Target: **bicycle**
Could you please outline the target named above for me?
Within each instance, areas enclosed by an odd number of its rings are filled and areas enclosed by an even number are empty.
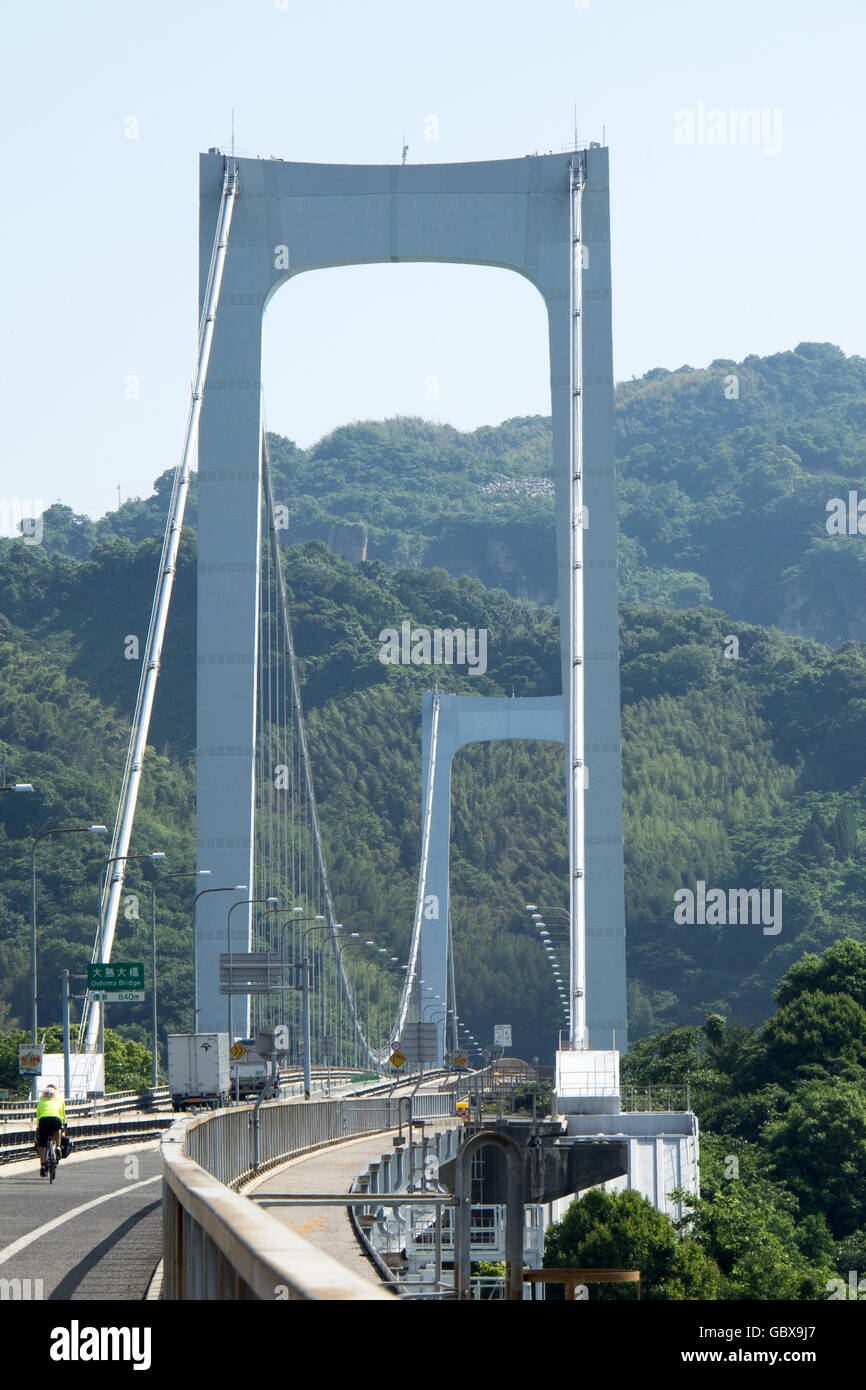
[[[54,1182],[58,1163],[57,1152],[53,1135],[48,1138],[46,1149],[46,1158],[49,1171],[49,1176],[50,1184]]]

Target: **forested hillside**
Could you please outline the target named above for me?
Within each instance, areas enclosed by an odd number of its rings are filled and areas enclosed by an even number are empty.
[[[866,944],[843,939],[820,956],[808,953],[786,973],[777,992],[777,1008],[760,1033],[711,1013],[701,1026],[677,1028],[640,1041],[622,1062],[625,1084],[651,1091],[660,1105],[667,1096],[681,1104],[684,1083],[700,1123],[700,1197],[682,1193],[685,1212],[678,1241],[671,1223],[633,1190],[611,1196],[597,1189],[581,1197],[546,1234],[545,1263],[548,1267],[640,1267],[642,1299],[857,1300],[866,1252]],[[605,1285],[592,1296],[609,1300],[631,1296],[629,1290]]]
[[[772,991],[791,962],[843,935],[866,939],[861,847],[866,826],[866,647],[849,642],[837,650],[739,622],[706,608],[677,612],[626,605],[622,625],[626,887],[632,1025],[637,1036],[665,1023],[701,1023],[708,1011],[759,1022],[772,1010]],[[339,916],[355,930],[368,930],[405,958],[417,877],[420,829],[420,696],[431,680],[427,669],[379,662],[379,631],[406,618],[425,625],[484,627],[489,631],[489,671],[482,677],[438,667],[441,689],[500,695],[556,693],[560,679],[556,614],[440,569],[386,570],[380,562],[351,563],[314,542],[285,551],[317,788]],[[155,543],[110,542],[81,562],[15,541],[0,543],[0,755],[11,773],[35,783],[35,797],[0,796],[0,842],[4,863],[0,911],[0,1009],[9,1025],[26,1020],[31,835],[50,825],[112,821],[139,664],[124,658],[126,637],[145,630],[156,557]],[[464,749],[455,762],[452,879],[459,1010],[478,1037],[490,1037],[493,1021],[511,1020],[518,1054],[549,1056],[559,1025],[548,961],[526,928],[525,901],[562,902],[566,874],[562,749],[555,745],[493,744]],[[192,867],[194,535],[184,541],[134,843],[135,852],[164,850],[177,870]],[[82,968],[92,943],[101,848],[82,835],[45,842],[39,849],[40,945],[44,1018],[58,1017],[57,982],[62,964]],[[759,924],[679,926],[674,921],[674,892],[700,880],[715,889],[760,887],[783,892],[783,930],[768,936]],[[160,889],[161,1020],[170,1030],[190,1027],[189,884],[180,879]],[[132,959],[143,954],[147,930],[134,920],[120,927]],[[147,1040],[147,1005],[129,1005],[126,1016],[133,1038]]]
[[[705,369],[655,370],[615,388],[621,599],[680,608],[707,603],[745,622],[767,624],[835,645],[849,638],[866,639],[866,562],[860,534],[827,534],[830,499],[866,498],[866,359],[847,356],[831,344],[801,343],[794,350],[735,362],[719,359]],[[348,560],[380,560],[389,568],[438,566],[543,604],[555,602],[551,422],[541,416],[513,419],[468,433],[415,418],[357,423],[339,428],[305,451],[279,436],[270,440],[278,495],[288,508],[291,543],[320,540]],[[44,544],[50,551],[84,558],[97,540],[124,539],[136,542],[161,533],[171,476],[162,474],[150,499],[129,501],[95,523],[58,504],[44,514]],[[195,487],[186,519],[195,526]]]

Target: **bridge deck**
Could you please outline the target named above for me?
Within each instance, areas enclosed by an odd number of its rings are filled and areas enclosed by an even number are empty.
[[[243,1196],[279,1195],[311,1193],[347,1193],[357,1175],[391,1149],[390,1134],[381,1134],[333,1146],[290,1161],[277,1170],[243,1188]],[[292,1230],[362,1277],[378,1284],[382,1281],[374,1266],[361,1249],[350,1221],[348,1210],[320,1207],[298,1207],[268,1207],[268,1212]],[[435,1121],[436,1128],[446,1128],[453,1122],[444,1119]]]
[[[49,1300],[143,1300],[151,1276],[162,1253],[162,1168],[157,1140],[69,1156],[60,1166],[55,1184],[39,1176],[38,1159],[29,1159],[0,1167],[0,1280],[42,1280],[41,1293],[32,1292],[31,1297]]]
[[[386,1134],[352,1141],[291,1160],[276,1171],[244,1187],[243,1196],[307,1193],[348,1193],[355,1177],[389,1148],[390,1136]],[[267,1211],[293,1231],[362,1277],[377,1284],[382,1282],[375,1268],[363,1252],[354,1233],[347,1210],[316,1207],[272,1208]]]

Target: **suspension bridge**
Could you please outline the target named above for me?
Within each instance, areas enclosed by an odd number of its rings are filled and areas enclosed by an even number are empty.
[[[246,1038],[257,1025],[282,1023],[295,1061],[302,1042],[300,1000],[289,967],[309,959],[313,1061],[382,1067],[412,1022],[436,1022],[435,1065],[461,1048],[449,908],[450,762],[457,747],[480,738],[556,739],[564,744],[569,845],[570,980],[562,1003],[572,1045],[582,1048],[626,1046],[610,317],[607,150],[596,146],[567,153],[474,165],[354,167],[227,157],[215,149],[201,158],[201,321],[189,415],[171,500],[93,956],[94,963],[111,959],[191,470],[198,459],[197,854],[219,891],[199,894],[195,927],[195,1026]],[[438,260],[500,265],[528,277],[545,298],[549,320],[563,687],[559,698],[476,701],[432,694],[425,699],[420,767],[421,839],[418,886],[407,959],[386,958],[386,1008],[374,1010],[374,1028],[355,988],[353,926],[337,919],[322,839],[282,560],[291,498],[276,500],[261,389],[261,317],[271,297],[300,272],[372,261]],[[255,956],[270,964],[268,993],[244,992],[240,963]],[[79,1045],[90,1051],[98,1044],[101,1004],[85,999]]]
[[[499,1148],[507,1165],[502,1236],[508,1298],[523,1297],[522,1266],[539,1248],[522,1235],[526,1212],[608,1179],[637,1187],[671,1215],[682,1214],[671,1189],[697,1190],[697,1127],[690,1109],[624,1111],[618,1057],[627,1046],[607,149],[592,143],[557,154],[483,163],[385,166],[316,165],[236,157],[212,148],[200,161],[200,326],[188,418],[171,496],[92,960],[111,960],[193,462],[198,466],[196,825],[198,868],[213,884],[197,895],[193,955],[196,1031],[228,1033],[230,1042],[269,1027],[283,1029],[290,1066],[304,1059],[306,1099],[238,1107],[184,1122],[163,1140],[163,1244],[167,1298],[298,1297],[371,1297],[370,1291],[276,1227],[264,1206],[345,1207],[384,1281],[398,1260],[402,1279],[468,1298],[473,1245],[474,1163],[484,1145]],[[312,769],[284,563],[286,501],[275,496],[261,384],[262,317],[270,299],[297,275],[332,266],[404,260],[492,265],[525,276],[543,296],[548,319],[563,694],[550,699],[480,699],[432,694],[424,696],[419,771],[421,834],[417,890],[405,961],[337,919]],[[568,984],[561,993],[567,1036],[556,1052],[553,1118],[522,1132],[506,1123],[456,1135],[458,1093],[447,1064],[468,1039],[458,1016],[448,875],[451,758],[466,743],[510,738],[560,741],[564,752],[564,808],[568,829]],[[340,1099],[310,1099],[310,1067],[365,1067],[382,1074],[391,1052],[431,1023],[434,1088],[348,1093]],[[266,1167],[351,1147],[358,1176],[348,1197],[335,1190],[335,1170],[318,1158],[300,1196],[270,1188],[261,1208],[239,1194]],[[83,1006],[78,1049],[98,1049],[103,1005],[89,994]],[[382,960],[371,1023],[369,967],[357,978],[357,944]],[[432,1152],[412,1126],[443,1121]],[[17,1258],[35,1236],[24,1234],[0,1252],[0,1261]],[[443,1284],[443,1238],[452,1239],[452,1276]],[[393,1132],[395,1152],[381,1156],[382,1133]],[[420,1227],[408,1212],[427,1201]],[[533,1163],[523,1152],[531,1133]]]

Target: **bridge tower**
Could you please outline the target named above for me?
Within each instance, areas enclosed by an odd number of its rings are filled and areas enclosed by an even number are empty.
[[[585,911],[571,915],[586,944],[586,1046],[624,1045],[626,1023],[610,276],[608,150],[594,145],[584,151],[476,163],[351,166],[237,158],[239,184],[201,421],[199,451],[197,716],[197,845],[200,865],[211,869],[214,884],[252,883],[259,552],[261,539],[260,408],[262,313],[272,294],[295,275],[320,268],[370,262],[433,261],[485,264],[512,270],[530,280],[544,299],[548,314],[556,503],[557,566],[562,624],[563,692],[570,692],[574,678],[574,434],[576,417],[581,458],[583,631],[581,692],[589,772],[585,823],[574,777],[572,699],[563,700],[562,735],[569,757],[572,882],[578,857],[586,895]],[[228,943],[224,906],[215,895],[199,899],[196,922],[199,1028],[225,1027],[225,1004],[218,991],[218,957]],[[225,164],[219,151],[210,151],[200,161],[200,291],[203,299]],[[581,371],[575,376],[574,263],[574,182],[580,177]],[[233,914],[231,950],[249,950],[251,922],[246,908]],[[235,1000],[232,1031],[246,1032],[247,1016]],[[493,714],[490,737],[506,725]]]

